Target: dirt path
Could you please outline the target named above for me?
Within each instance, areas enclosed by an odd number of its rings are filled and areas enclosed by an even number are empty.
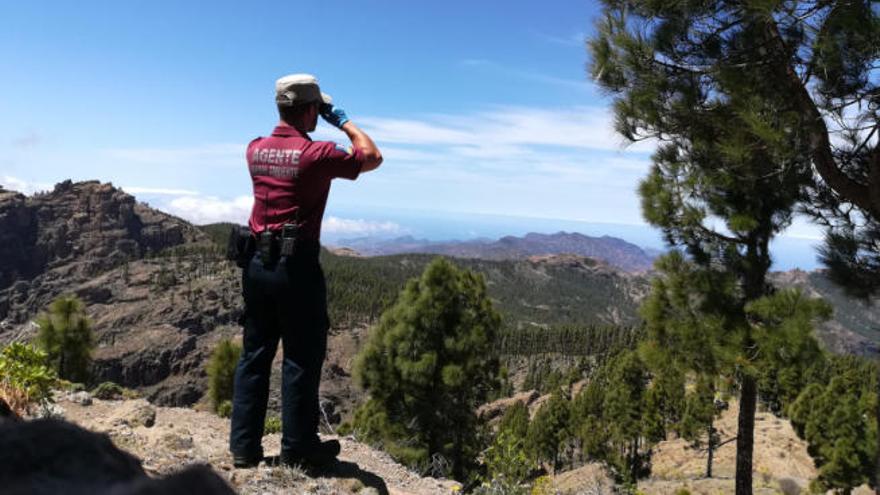
[[[199,463],[208,464],[243,494],[305,493],[318,494],[348,493],[405,495],[414,494],[452,494],[459,485],[453,481],[422,477],[395,462],[386,454],[346,437],[325,436],[324,439],[338,438],[342,447],[338,465],[322,477],[310,478],[298,469],[263,464],[253,469],[235,469],[228,451],[229,421],[209,413],[183,408],[155,407],[143,400],[105,401],[94,399],[90,405],[83,405],[64,397],[58,401],[66,419],[94,431],[107,433],[117,446],[141,458],[145,468],[150,474],[163,474],[175,471],[188,464]],[[265,436],[263,445],[267,455],[277,455],[280,447],[280,434]]]

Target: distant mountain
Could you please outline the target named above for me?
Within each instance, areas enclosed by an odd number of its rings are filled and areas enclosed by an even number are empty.
[[[785,271],[771,274],[771,280],[778,286],[799,288],[812,297],[820,297],[833,307],[833,314],[830,320],[819,325],[818,335],[828,348],[838,353],[874,356],[880,355],[880,296],[868,301],[856,299],[846,295],[842,289],[831,282],[822,271],[807,272],[800,270]]]
[[[657,250],[647,251],[638,246],[618,238],[608,236],[592,237],[577,233],[558,232],[554,234],[529,233],[523,237],[507,236],[497,240],[479,239],[463,241],[433,242],[408,236],[387,240],[382,240],[367,238],[344,240],[337,243],[340,247],[347,247],[367,256],[412,253],[440,254],[460,258],[471,258],[497,260],[523,259],[538,255],[570,254],[597,259],[613,267],[629,272],[644,272],[650,270],[654,259],[658,254]]]

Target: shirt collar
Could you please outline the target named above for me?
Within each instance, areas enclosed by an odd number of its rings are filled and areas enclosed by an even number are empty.
[[[300,137],[311,141],[311,140],[307,133],[302,132],[294,127],[285,125],[280,125],[275,127],[272,133],[272,136],[277,137]]]

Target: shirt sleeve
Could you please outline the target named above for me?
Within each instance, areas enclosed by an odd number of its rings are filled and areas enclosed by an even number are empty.
[[[330,178],[343,178],[351,180],[355,180],[359,175],[364,161],[363,154],[358,150],[350,146],[343,146],[332,141],[314,143],[318,147],[317,160],[317,165],[320,169],[322,173]]]

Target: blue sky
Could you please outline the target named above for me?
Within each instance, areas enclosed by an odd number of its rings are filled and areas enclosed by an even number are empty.
[[[4,2],[0,13],[0,184],[24,191],[44,189],[65,178],[111,181],[151,204],[194,221],[244,220],[250,207],[250,184],[242,157],[249,139],[270,132],[276,120],[272,88],[275,78],[291,72],[312,72],[350,117],[373,136],[386,156],[383,167],[353,182],[335,182],[324,233],[331,238],[362,235],[441,234],[419,226],[413,212],[463,220],[458,236],[446,226],[443,236],[462,238],[487,232],[468,224],[476,215],[532,219],[521,224],[548,231],[598,224],[643,225],[635,187],[648,168],[651,145],[626,146],[612,131],[608,99],[601,97],[586,75],[587,54],[584,45],[598,12],[595,2],[551,1],[418,2],[408,1],[321,1],[301,2]],[[322,123],[313,137],[345,142],[344,134]],[[793,234],[809,238],[817,232],[800,224]]]

